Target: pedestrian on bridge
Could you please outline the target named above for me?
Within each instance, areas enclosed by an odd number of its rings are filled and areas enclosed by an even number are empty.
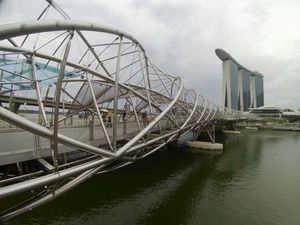
[[[107,113],[106,112],[102,112],[102,119],[104,124],[106,124],[107,120]]]
[[[108,124],[107,122],[107,127],[112,127],[112,121],[113,113],[110,111],[108,111],[107,116]]]
[[[147,126],[149,122],[149,118],[147,113],[145,110],[142,114],[142,120],[145,128]]]

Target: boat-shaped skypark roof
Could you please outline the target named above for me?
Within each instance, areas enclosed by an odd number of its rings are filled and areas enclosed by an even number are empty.
[[[250,73],[254,76],[257,76],[263,78],[263,75],[260,73],[256,71],[254,71],[254,72],[248,69],[240,64],[228,53],[222,49],[216,49],[215,52],[218,57],[223,61],[230,60],[237,65],[238,69],[242,69]]]

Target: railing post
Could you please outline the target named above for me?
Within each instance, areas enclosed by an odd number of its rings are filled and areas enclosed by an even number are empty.
[[[116,151],[117,131],[117,119],[118,101],[118,93],[119,75],[120,71],[121,53],[123,37],[121,35],[120,37],[120,41],[118,51],[117,63],[116,70],[114,90],[114,101],[113,118],[113,150]]]
[[[73,125],[73,116],[71,116],[70,119],[70,125]]]
[[[94,117],[93,117],[89,119],[89,140],[94,140]]]
[[[126,112],[124,117],[124,114],[123,117],[123,134],[126,134],[127,133],[126,128],[126,121],[127,123]]]

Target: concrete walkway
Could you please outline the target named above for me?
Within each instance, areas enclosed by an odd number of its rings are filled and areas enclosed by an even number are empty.
[[[0,152],[0,165],[1,165],[34,159],[37,158],[51,156],[50,142],[49,140],[35,135],[31,133],[18,128],[2,128],[0,131],[0,141],[1,145]],[[77,140],[96,146],[100,145],[107,144],[103,131],[100,125],[94,125],[93,133],[94,139],[90,141],[90,127],[87,125],[81,126],[75,125],[71,126],[71,125],[60,128],[59,132],[64,135]],[[129,139],[135,136],[139,131],[136,121],[131,121],[127,123],[126,130],[126,134],[123,134],[123,123],[118,123],[117,128],[117,140]],[[66,146],[61,145],[59,148],[59,152],[62,153],[77,150]],[[113,132],[113,128],[107,128],[107,132],[110,137],[110,140],[112,140]],[[40,148],[35,150],[35,142],[38,137]]]

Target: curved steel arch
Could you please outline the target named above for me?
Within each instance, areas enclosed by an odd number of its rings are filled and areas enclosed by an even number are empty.
[[[0,71],[2,75],[8,73],[1,66],[5,65],[5,57],[13,59],[23,58],[30,66],[32,77],[27,78],[35,84],[31,95],[35,97],[35,102],[30,98],[37,114],[42,114],[42,120],[36,121],[31,121],[4,107],[0,106],[0,119],[25,131],[29,132],[37,140],[31,152],[37,155],[31,158],[24,158],[21,164],[27,164],[29,159],[51,169],[47,170],[33,170],[25,174],[15,170],[15,177],[5,179],[0,181],[0,199],[22,192],[36,189],[36,193],[31,199],[0,214],[3,221],[27,211],[53,199],[73,187],[96,174],[122,167],[150,155],[168,143],[195,129],[200,129],[214,119],[215,115],[222,113],[216,105],[193,90],[185,88],[180,77],[170,76],[159,69],[149,60],[143,47],[135,38],[128,34],[115,29],[91,23],[86,23],[75,21],[33,21],[0,26],[0,52],[2,56]],[[78,138],[66,134],[62,122],[85,111],[92,122],[73,129],[83,129],[91,134],[93,129],[97,131],[98,137],[88,141],[85,137]],[[1,80],[2,84],[11,85],[12,89],[5,93],[0,91],[0,98],[9,99],[7,105],[12,109],[13,99],[19,97],[15,94],[27,93],[23,90],[12,92],[15,79],[22,83],[23,72],[12,67],[8,67],[11,73],[15,73],[11,80]],[[50,64],[59,68],[59,73],[52,79],[56,81],[49,85],[46,92],[41,90],[41,83],[44,78],[37,73]],[[101,109],[114,111],[112,128],[106,126]],[[61,95],[67,95],[69,102],[69,111],[65,114],[61,108],[65,103]],[[130,128],[130,124],[137,129],[125,134],[120,134],[120,125]],[[64,75],[71,71],[78,73],[80,77],[65,79]],[[77,154],[81,156],[72,161],[64,160],[65,155]],[[45,148],[38,143],[45,138],[50,141]],[[49,92],[53,94],[53,100],[47,101]],[[140,119],[143,113],[147,114],[148,120]],[[16,168],[20,161],[14,161],[11,165]],[[123,116],[123,122],[118,124],[118,117]],[[52,112],[50,118],[47,113]],[[119,145],[120,140],[124,142]]]
[[[44,32],[59,31],[73,30],[74,31],[91,31],[107,33],[125,37],[130,40],[139,45],[142,51],[145,51],[142,45],[131,35],[127,33],[117,29],[107,26],[93,23],[89,22],[85,22],[73,20],[55,20],[51,21],[32,21],[22,22],[10,24],[1,25],[0,30],[1,34],[0,39],[1,40],[7,39],[19,36],[31,34]]]

